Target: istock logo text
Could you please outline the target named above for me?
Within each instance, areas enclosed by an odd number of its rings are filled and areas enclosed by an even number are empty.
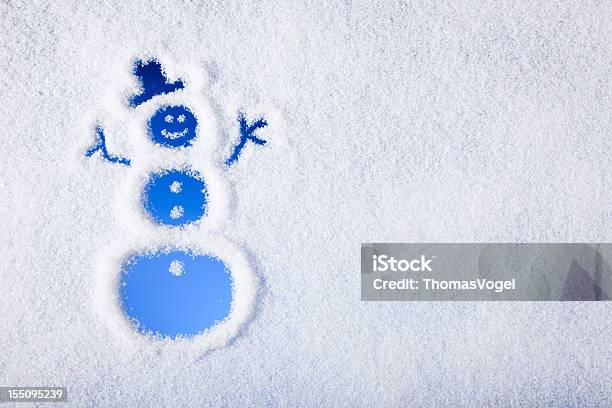
[[[430,265],[433,259],[428,259],[424,254],[419,258],[410,260],[402,259],[395,259],[394,257],[390,257],[386,255],[373,255],[373,272],[380,272],[391,271],[395,272],[400,271],[402,272],[411,271],[417,272],[432,271]]]

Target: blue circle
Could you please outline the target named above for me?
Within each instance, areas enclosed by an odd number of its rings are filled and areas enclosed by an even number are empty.
[[[120,279],[119,294],[123,310],[140,332],[174,338],[179,337],[189,337],[199,334],[227,317],[231,311],[232,291],[232,279],[224,263],[216,258],[192,254],[184,251],[176,250],[166,253],[142,253],[134,255],[124,263]]]
[[[203,217],[206,211],[207,199],[206,186],[201,176],[192,171],[172,169],[164,172],[152,174],[144,189],[143,204],[146,211],[156,223],[173,226],[179,226],[191,223]]]
[[[155,114],[150,118],[148,128],[150,137],[156,143],[171,148],[191,146],[193,140],[196,136],[197,119],[191,111],[185,106],[179,105],[177,106],[164,106],[157,110]]]

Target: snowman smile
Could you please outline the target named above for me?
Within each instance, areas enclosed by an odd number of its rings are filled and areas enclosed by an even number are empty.
[[[185,128],[183,131],[179,132],[170,132],[166,129],[161,130],[161,134],[165,137],[169,139],[177,139],[185,136],[190,128]]]

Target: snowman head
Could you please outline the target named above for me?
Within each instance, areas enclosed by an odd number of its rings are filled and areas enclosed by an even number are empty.
[[[160,145],[171,148],[186,147],[191,145],[196,136],[197,119],[188,107],[181,105],[173,105],[169,106],[163,106],[156,111],[154,115],[150,118],[148,126],[149,135],[152,141]]]

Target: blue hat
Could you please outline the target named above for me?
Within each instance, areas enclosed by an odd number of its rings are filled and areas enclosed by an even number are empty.
[[[134,75],[138,77],[142,88],[142,93],[131,96],[129,103],[131,107],[135,107],[149,100],[155,96],[172,92],[184,88],[184,82],[180,79],[174,82],[168,82],[167,78],[159,61],[153,59],[148,61],[136,60],[133,71]]]

